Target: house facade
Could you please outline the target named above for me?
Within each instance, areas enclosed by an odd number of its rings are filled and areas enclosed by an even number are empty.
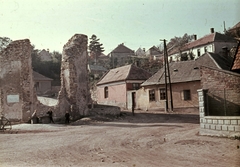
[[[187,43],[181,47],[175,48],[171,50],[168,54],[169,56],[169,60],[174,61],[180,61],[180,56],[184,54],[188,55],[188,59],[190,59],[189,55],[193,56],[194,58],[195,59],[196,59],[204,54],[204,53],[209,52],[215,53],[218,54],[223,55],[228,53],[230,49],[237,46],[237,40],[229,36],[216,32],[215,33],[213,29],[211,29],[211,33],[199,39],[197,39],[191,42]]]
[[[163,57],[163,53],[155,46],[153,46],[147,50],[146,53],[146,57],[147,55],[150,59],[151,60],[160,60],[161,59],[162,61]]]
[[[146,57],[146,55],[145,48],[141,49],[143,48],[138,48],[135,53],[136,56],[141,57]]]
[[[52,61],[53,59],[50,53],[49,54],[49,50],[47,50],[43,49],[43,50],[39,52],[39,57],[41,61]]]
[[[204,65],[218,69],[225,69],[229,70],[232,62],[230,57],[227,58],[223,56],[211,53],[207,53],[203,55],[203,56],[196,60],[186,61],[173,62],[169,64],[169,68],[171,81],[172,92],[173,102],[173,106],[174,110],[184,108],[184,110],[189,109],[189,110],[198,112],[198,97],[197,90],[201,88],[201,84],[200,71],[201,66]],[[166,91],[165,84],[165,80],[164,67],[156,73],[142,84],[140,89],[136,92],[136,107],[143,110],[166,110],[166,93],[170,98],[170,94],[169,87]],[[170,106],[170,101],[168,101],[168,105]]]
[[[126,109],[131,109],[133,105],[135,107],[136,100],[135,99],[135,95],[136,91],[140,88],[140,84],[141,84],[152,75],[148,72],[136,66],[132,65],[127,65],[121,67],[109,70],[99,81],[97,84],[97,103],[100,104],[117,106]]]
[[[34,71],[33,70],[33,75],[34,87],[36,91],[37,95],[42,95],[46,94],[52,90],[52,86],[51,83],[53,79],[46,77]]]
[[[123,44],[120,44],[113,50],[108,54],[109,58],[111,59],[112,67],[117,67],[125,65],[131,57],[135,55],[134,50],[131,50],[131,49],[127,47],[122,43]]]

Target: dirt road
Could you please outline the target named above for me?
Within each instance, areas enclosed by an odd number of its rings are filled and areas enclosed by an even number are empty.
[[[216,167],[240,167],[240,141],[231,139],[202,136],[198,135],[199,128],[198,115],[184,114],[156,114],[136,113],[134,118],[129,112],[119,118],[110,120],[100,119],[95,120],[87,118],[67,126],[55,124],[29,124],[15,125],[12,134],[4,133],[0,133],[0,167],[9,167],[22,166],[26,167],[37,166],[60,166],[64,167],[69,166],[94,167],[190,167]]]

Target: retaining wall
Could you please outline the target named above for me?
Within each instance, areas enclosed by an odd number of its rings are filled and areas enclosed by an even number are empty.
[[[240,136],[240,116],[206,116],[205,113],[205,91],[201,89],[199,91],[198,89],[199,103],[199,107],[200,125],[200,129],[199,134],[201,135],[220,136],[232,137],[236,136]]]

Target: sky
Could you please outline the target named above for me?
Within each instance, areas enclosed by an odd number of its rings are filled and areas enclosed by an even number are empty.
[[[36,49],[48,49],[51,51],[57,51],[61,53],[64,45],[75,34],[85,34],[90,38],[92,34],[95,34],[103,45],[106,55],[122,43],[129,48],[136,51],[139,47],[147,49],[153,46],[163,45],[161,39],[165,39],[168,41],[175,36],[180,37],[186,33],[190,35],[196,34],[198,38],[202,37],[210,33],[210,28],[214,28],[216,32],[223,33],[224,27],[224,20],[226,29],[231,27],[240,22],[240,0],[148,0],[0,0],[0,37],[8,37],[13,40],[25,39],[29,39]]]

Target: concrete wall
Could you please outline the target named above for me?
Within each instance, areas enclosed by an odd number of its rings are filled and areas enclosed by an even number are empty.
[[[172,88],[173,106],[175,108],[191,108],[195,111],[196,110],[197,112],[198,108],[198,101],[197,90],[201,88],[200,85],[200,81],[191,81],[193,82],[180,83],[176,83],[172,84]],[[165,100],[160,100],[160,89],[165,89],[165,85],[156,85],[152,86],[146,87],[139,89],[136,93],[136,108],[142,109],[145,110],[157,109],[161,110],[165,110]],[[191,94],[191,100],[184,100],[183,97],[183,90],[190,90]],[[151,90],[152,89],[156,90],[155,91],[155,101],[149,101],[149,90]],[[170,98],[170,92],[169,94],[169,100]],[[169,105],[170,107],[170,102]]]

